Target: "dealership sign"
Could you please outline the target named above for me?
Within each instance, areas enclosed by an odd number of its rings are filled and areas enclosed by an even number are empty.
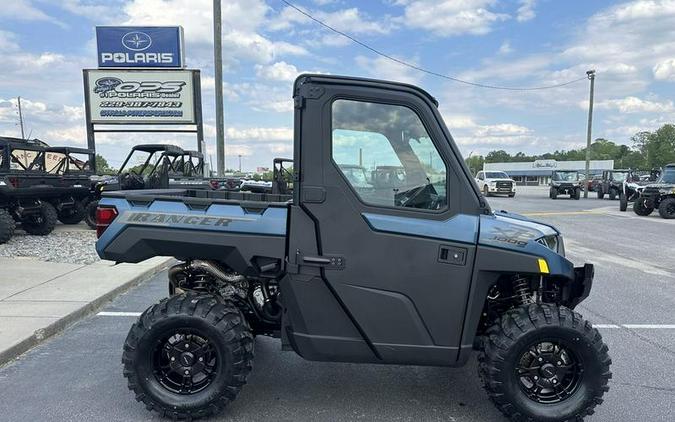
[[[199,72],[191,70],[176,70],[172,71],[152,70],[85,70],[85,91],[88,116],[91,123],[112,124],[196,124],[195,101],[195,86],[198,82]]]
[[[122,67],[177,68],[184,68],[183,55],[183,28],[178,26],[166,27],[125,27],[97,26],[96,30],[98,61],[99,68]]]

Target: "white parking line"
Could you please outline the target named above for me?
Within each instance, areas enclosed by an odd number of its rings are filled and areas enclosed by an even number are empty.
[[[615,324],[593,324],[593,328],[604,329],[616,329],[620,328],[633,329],[675,329],[675,324],[623,324],[619,325]]]
[[[604,324],[593,324],[593,327],[600,329],[616,329],[620,328],[633,329],[675,329],[675,324]],[[121,317],[137,317],[141,315],[141,312],[124,312],[104,311],[97,314],[98,316]]]
[[[101,316],[111,316],[130,317],[137,317],[141,315],[143,313],[139,312],[100,312],[96,315]]]

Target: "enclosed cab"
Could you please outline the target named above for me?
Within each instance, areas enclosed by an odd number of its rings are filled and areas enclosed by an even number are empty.
[[[631,173],[629,169],[617,169],[613,170],[604,170],[602,174],[602,178],[596,186],[597,199],[603,199],[605,195],[608,195],[609,199],[612,200],[619,198],[620,192],[622,191],[623,183]]]
[[[236,397],[252,368],[254,334],[279,337],[281,350],[291,350],[308,360],[363,363],[461,366],[478,350],[479,372],[489,396],[502,412],[515,420],[579,421],[601,402],[611,376],[609,355],[600,334],[573,309],[590,294],[594,275],[592,264],[576,266],[566,257],[562,234],[552,226],[505,212],[493,212],[478,188],[440,114],[436,100],[421,89],[407,84],[327,75],[301,75],[294,84],[295,123],[292,195],[198,190],[130,191],[106,194],[100,204],[98,252],[102,258],[133,263],[155,256],[175,256],[181,261],[169,270],[169,297],[146,310],[129,332],[123,351],[124,372],[139,401],[169,418],[186,419],[211,416]],[[349,173],[357,161],[373,174],[372,189],[363,189],[362,181]],[[396,174],[396,183],[379,183],[377,174]]]

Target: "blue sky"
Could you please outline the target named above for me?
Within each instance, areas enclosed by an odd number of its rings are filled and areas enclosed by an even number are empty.
[[[653,130],[675,120],[675,0],[614,1],[494,0],[297,0],[292,3],[332,25],[393,56],[431,70],[477,82],[520,87],[548,85],[583,77],[587,68],[597,69],[594,137],[604,137],[620,143],[630,143],[630,135],[640,130]],[[585,143],[588,81],[553,90],[522,92],[488,90],[462,85],[406,68],[378,56],[316,25],[278,0],[223,0],[225,102],[228,166],[234,167],[241,153],[245,170],[270,164],[273,157],[292,155],[292,81],[299,72],[310,71],[391,79],[419,84],[438,98],[444,118],[464,154],[486,152],[493,149],[534,153],[578,147]],[[208,151],[214,153],[215,147],[211,0],[13,0],[0,7],[0,52],[4,58],[0,78],[0,135],[18,135],[15,96],[22,96],[27,130],[51,144],[84,146],[85,138],[81,68],[96,67],[94,31],[95,25],[184,25],[187,65],[202,70],[203,100]],[[100,137],[97,150],[117,166],[133,143],[169,141],[194,149],[194,138],[177,136],[117,135]]]

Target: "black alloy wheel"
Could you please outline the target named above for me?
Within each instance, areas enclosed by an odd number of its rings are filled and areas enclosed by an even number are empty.
[[[202,391],[210,385],[214,378],[218,365],[218,355],[212,343],[201,333],[191,330],[179,330],[166,336],[166,338],[158,342],[153,355],[153,372],[158,382],[165,388],[173,393],[190,395]]]
[[[544,404],[550,404],[562,402],[569,397],[577,390],[583,375],[583,366],[573,352],[558,341],[547,341],[533,344],[521,356],[515,370],[520,382],[519,385],[521,389],[531,400]]]

